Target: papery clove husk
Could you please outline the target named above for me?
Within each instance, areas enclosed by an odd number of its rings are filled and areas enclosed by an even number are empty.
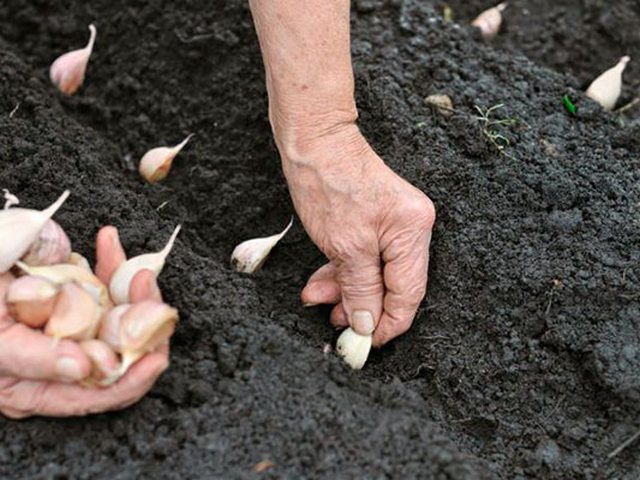
[[[124,313],[132,306],[129,303],[116,306],[104,314],[101,320],[98,332],[98,338],[110,346],[115,352],[120,353],[122,350],[120,335],[120,329]]]
[[[149,150],[142,158],[139,165],[139,172],[148,182],[153,183],[163,180],[168,174],[171,168],[173,161],[177,155],[188,142],[194,134],[190,134],[179,144],[173,147],[159,147]]]
[[[502,21],[502,13],[508,5],[508,2],[503,2],[496,6],[488,9],[483,12],[470,23],[472,25],[480,29],[482,35],[485,40],[490,40],[496,36],[500,28]]]
[[[56,301],[59,289],[58,287],[44,278],[32,276],[24,276],[14,280],[9,286],[6,296],[6,303],[8,311],[12,318],[32,328],[40,328],[47,322],[53,311]]]
[[[49,219],[46,223],[36,239],[25,254],[21,259],[25,264],[33,266],[39,266],[50,265],[67,262],[71,253],[71,245],[68,237],[60,225],[53,220]]]
[[[609,111],[613,109],[620,95],[622,88],[622,74],[630,60],[630,56],[623,56],[615,66],[607,70],[600,75],[591,83],[585,94],[600,104],[605,110]]]
[[[56,339],[68,339],[80,341],[94,338],[99,326],[100,310],[95,298],[74,282],[63,284],[60,290],[53,312],[45,326],[44,333]]]
[[[232,253],[231,260],[232,267],[239,272],[248,273],[252,273],[260,269],[266,260],[273,247],[284,237],[291,227],[293,222],[293,217],[286,228],[278,234],[266,237],[251,239],[243,242],[236,246]]]
[[[73,95],[80,87],[83,83],[88,63],[92,52],[96,37],[97,31],[94,25],[89,24],[90,38],[86,47],[66,53],[57,58],[52,64],[50,68],[50,78],[53,84],[63,93],[67,95]]]

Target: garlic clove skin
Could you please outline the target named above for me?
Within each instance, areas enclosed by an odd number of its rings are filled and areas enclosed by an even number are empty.
[[[47,222],[61,206],[70,194],[70,191],[65,191],[53,204],[46,209],[41,211],[21,208],[11,208],[0,211],[0,238],[2,238],[2,242],[0,242],[0,273],[7,271],[23,256],[37,238]]]
[[[600,104],[605,111],[610,111],[614,108],[622,89],[622,74],[630,60],[630,56],[623,56],[615,66],[605,71],[592,82],[586,91],[586,95]]]
[[[107,344],[113,350],[119,354],[122,350],[122,346],[120,338],[120,329],[123,316],[131,306],[130,304],[123,304],[114,307],[105,314],[101,320],[98,332],[98,338]]]
[[[479,28],[484,39],[489,40],[493,39],[497,34],[500,28],[502,21],[502,13],[508,5],[508,2],[503,2],[496,6],[488,9],[483,12],[471,22],[471,25]]]
[[[148,182],[153,183],[163,180],[168,174],[171,168],[173,161],[177,155],[188,142],[194,134],[190,134],[179,144],[173,147],[159,147],[149,150],[142,158],[139,165],[139,172]]]
[[[93,274],[93,272],[88,261],[85,257],[80,254],[76,252],[71,252],[68,258],[65,263],[81,268],[89,273]]]
[[[26,253],[21,259],[26,265],[37,266],[50,265],[67,262],[71,253],[71,245],[68,237],[60,225],[53,220],[49,219],[45,224],[39,235]]]
[[[10,316],[19,322],[32,328],[40,328],[47,322],[53,311],[59,290],[57,286],[43,278],[31,276],[23,276],[12,282],[9,286],[6,295],[6,303]]]
[[[80,346],[91,361],[91,372],[89,380],[105,386],[112,383],[113,379],[118,379],[120,368],[120,362],[115,352],[104,342],[100,340],[92,339],[80,342]]]
[[[0,322],[6,319],[9,315],[7,306],[5,300],[6,294],[8,290],[10,285],[15,279],[15,278],[11,273],[7,272],[5,273],[0,273]]]
[[[122,359],[121,374],[124,374],[133,363],[146,354],[153,351],[158,347],[168,341],[174,331],[178,316],[177,310],[164,303],[152,300],[148,300],[132,305],[123,315],[120,328],[120,336]]]
[[[181,225],[177,225],[170,238],[164,248],[160,252],[141,255],[130,259],[120,265],[113,275],[109,285],[109,290],[111,297],[115,304],[120,304],[129,303],[129,291],[131,282],[134,276],[141,270],[146,269],[153,271],[157,277],[163,269],[167,257],[170,252],[181,229]]]
[[[244,273],[253,273],[259,270],[263,265],[274,246],[284,237],[291,227],[293,223],[293,216],[290,222],[284,230],[278,234],[267,237],[253,239],[245,241],[236,246],[231,255],[231,265],[236,271]]]
[[[59,286],[61,286],[69,282],[75,282],[91,295],[103,311],[105,311],[112,306],[107,287],[91,272],[79,266],[68,264],[59,264],[47,266],[30,266],[18,261],[17,264],[23,271],[30,275],[42,277]]]
[[[94,338],[99,326],[100,310],[93,297],[73,281],[62,286],[56,303],[51,316],[45,326],[44,333],[56,339],[68,339],[80,341]]]
[[[372,335],[361,335],[357,333],[349,327],[342,332],[337,341],[336,346],[336,353],[353,369],[362,369],[365,364],[372,346]]]
[[[94,25],[89,24],[90,38],[86,47],[66,53],[58,57],[52,64],[50,68],[50,78],[53,84],[64,94],[69,96],[74,94],[80,87],[83,83],[87,67],[95,42],[97,31]]]
[[[430,106],[436,110],[443,116],[449,118],[454,114],[454,107],[451,99],[448,95],[444,94],[433,94],[425,97],[425,103]]]

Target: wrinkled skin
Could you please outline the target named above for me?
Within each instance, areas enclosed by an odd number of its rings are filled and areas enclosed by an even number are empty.
[[[302,293],[302,302],[308,306],[323,303],[336,304],[331,315],[331,323],[337,327],[350,326],[361,334],[371,333],[371,325],[357,312],[370,311],[374,322],[373,346],[380,346],[408,330],[426,291],[429,247],[432,227],[435,220],[435,209],[428,197],[393,172],[373,150],[353,123],[328,129],[307,141],[298,141],[292,155],[287,155],[288,148],[280,148],[284,170],[296,209],[309,235],[330,261],[312,275]]]
[[[168,365],[168,346],[164,346],[140,360],[115,384],[108,388],[87,388],[74,383],[90,375],[90,362],[77,343],[70,340],[62,340],[54,346],[50,337],[16,322],[8,316],[4,304],[0,301],[0,412],[6,416],[17,419],[37,415],[62,417],[67,416],[76,416],[124,408],[140,400],[152,386]],[[96,274],[107,286],[113,273],[125,259],[125,254],[120,244],[117,231],[114,227],[104,227],[97,235],[97,259]],[[154,275],[151,271],[146,270],[138,273],[134,278],[130,288],[131,303],[149,299],[162,300]],[[0,276],[0,298],[4,297],[9,273]],[[60,368],[62,358],[67,358],[62,363],[67,368]]]

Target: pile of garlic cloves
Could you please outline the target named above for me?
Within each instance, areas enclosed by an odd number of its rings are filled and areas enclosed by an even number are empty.
[[[180,230],[179,225],[161,252],[147,254],[132,258],[121,264],[114,274],[109,285],[105,285],[92,271],[87,260],[71,249],[71,241],[61,226],[51,218],[70,195],[66,190],[52,205],[42,211],[23,208],[10,208],[18,202],[7,191],[5,209],[0,211],[0,284],[0,313],[6,312],[12,319],[34,329],[39,329],[52,338],[52,346],[62,339],[77,341],[92,362],[91,375],[81,382],[88,386],[107,386],[118,380],[137,360],[166,342],[173,333],[178,317],[178,310],[158,300],[147,300],[133,304],[129,304],[129,287],[134,275],[145,268],[159,274]]]

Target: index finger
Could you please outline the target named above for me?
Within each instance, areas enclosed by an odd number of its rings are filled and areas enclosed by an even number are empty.
[[[112,276],[122,262],[126,261],[126,255],[120,242],[117,228],[112,226],[105,226],[100,229],[96,238],[96,275],[105,285],[109,285]]]
[[[373,346],[379,347],[396,337],[404,333],[410,328],[418,308],[426,293],[427,277],[431,232],[419,236],[413,244],[403,245],[397,254],[383,258],[385,262],[383,273],[386,291],[383,303],[383,312],[379,323],[373,335]]]

